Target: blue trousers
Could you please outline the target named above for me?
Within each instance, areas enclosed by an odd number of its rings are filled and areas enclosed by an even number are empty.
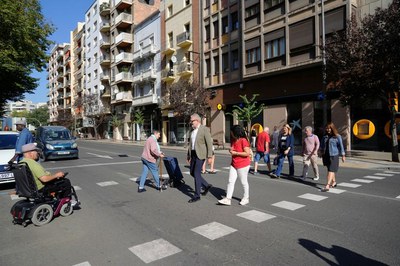
[[[200,197],[201,189],[202,185],[204,188],[209,185],[206,180],[202,177],[201,173],[203,164],[205,160],[202,160],[198,158],[196,152],[192,150],[191,155],[190,168],[190,172],[191,176],[193,176],[195,180],[195,192],[194,196],[195,198]]]
[[[139,188],[144,188],[144,186],[147,176],[148,172],[150,171],[156,183],[156,187],[160,187],[160,182],[159,177],[158,168],[156,164],[141,158],[143,164],[143,168],[142,173],[140,177],[140,181]]]
[[[275,174],[280,177],[283,166],[283,165],[286,155],[282,154],[279,154],[278,163],[277,170],[276,168]],[[287,155],[288,160],[289,164],[289,175],[292,176],[294,175],[294,166],[293,155]]]

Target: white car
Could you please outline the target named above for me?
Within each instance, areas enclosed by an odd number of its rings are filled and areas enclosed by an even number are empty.
[[[19,133],[15,132],[7,131],[0,131],[0,184],[14,182],[14,177],[13,173],[7,170],[8,163],[15,153],[15,146]]]

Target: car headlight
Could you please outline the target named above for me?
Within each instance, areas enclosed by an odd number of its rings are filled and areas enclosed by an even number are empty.
[[[71,148],[77,148],[78,147],[77,143],[73,143],[71,146]]]
[[[52,145],[48,144],[46,144],[46,148],[50,150],[54,150],[54,147]]]

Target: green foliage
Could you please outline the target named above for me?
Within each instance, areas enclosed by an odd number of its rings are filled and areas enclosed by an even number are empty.
[[[251,122],[251,120],[259,115],[263,111],[265,107],[264,104],[258,104],[255,100],[257,96],[260,96],[257,94],[253,94],[251,99],[247,99],[247,95],[239,95],[243,102],[243,106],[234,105],[233,108],[233,114],[231,113],[226,113],[229,115],[236,115],[239,121],[243,121],[247,123],[248,131],[249,132],[250,132]]]
[[[116,128],[122,125],[123,122],[122,121],[117,115],[113,115],[111,118],[111,125],[115,128]]]
[[[143,125],[145,120],[143,111],[139,109],[138,109],[134,111],[134,117],[133,122],[139,125]]]
[[[400,48],[400,7],[399,0],[394,0],[388,9],[380,9],[376,10],[375,14],[368,16],[358,24],[354,16],[349,22],[345,32],[337,33],[330,39],[326,47],[326,52],[328,76],[330,83],[328,89],[340,90],[341,94],[340,99],[344,105],[365,106],[379,99],[387,102],[389,94],[400,89],[398,88],[400,73],[400,53],[398,52]]]
[[[46,52],[51,44],[51,41],[47,39],[54,31],[53,26],[45,22],[42,12],[40,4],[38,0],[2,0],[0,4],[0,83],[2,88],[0,91],[0,113],[4,111],[4,106],[7,100],[14,101],[22,99],[24,93],[33,93],[38,84],[36,79],[30,76],[33,70],[40,71],[45,67],[48,59]]]
[[[41,125],[46,125],[49,118],[48,109],[48,107],[47,106],[43,106],[36,109],[34,109],[31,113],[30,111],[26,117],[27,121],[27,122],[37,127]]]

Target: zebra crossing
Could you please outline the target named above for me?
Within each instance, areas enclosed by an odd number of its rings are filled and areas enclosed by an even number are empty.
[[[161,260],[168,257],[173,256],[183,251],[183,247],[174,244],[163,238],[159,238],[127,248],[131,253],[145,263],[149,263]],[[234,228],[227,224],[223,224],[217,221],[210,221],[208,223],[191,228],[189,233],[196,234],[201,236],[210,241],[216,240],[238,232],[241,228]],[[331,188],[327,193],[340,194],[346,192],[345,188],[358,188],[364,185],[373,183],[382,180],[400,173],[400,172],[386,171],[382,173],[375,173],[372,175],[367,175],[360,178],[355,178],[347,182],[338,183],[336,188]],[[298,202],[283,200],[271,204],[272,207],[290,211],[296,211],[307,206],[303,200],[317,202],[323,201],[329,199],[329,194],[322,195],[311,193],[306,193],[296,196],[302,201]],[[234,214],[238,218],[249,220],[256,223],[264,223],[277,217],[268,213],[257,210],[248,210]],[[100,187],[104,188],[110,186],[115,186],[120,184],[116,181],[110,180],[96,183]],[[72,266],[92,266],[88,260]],[[19,198],[15,195],[10,195],[12,201]],[[137,182],[139,178],[129,178],[132,182]],[[83,190],[78,186],[74,186],[75,190]],[[395,198],[400,200],[400,195]]]

